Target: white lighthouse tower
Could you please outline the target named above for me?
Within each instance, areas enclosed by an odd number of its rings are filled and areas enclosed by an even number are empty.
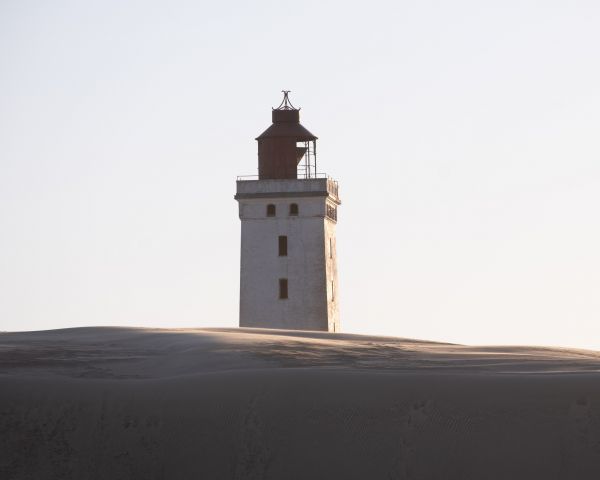
[[[299,111],[289,102],[288,91],[284,91],[284,97],[280,106],[272,111],[272,125],[258,137],[258,177],[238,177],[236,198],[238,202],[241,228],[240,317],[240,327],[249,327],[328,331],[339,332],[338,286],[335,227],[337,222],[337,209],[340,204],[337,182],[325,175],[317,172],[316,151],[316,137],[299,123]]]

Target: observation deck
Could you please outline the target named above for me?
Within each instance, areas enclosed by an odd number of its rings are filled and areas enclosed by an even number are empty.
[[[325,174],[320,173],[310,178],[284,179],[265,179],[259,180],[257,176],[237,176],[237,191],[234,199],[267,198],[296,197],[322,196],[329,197],[335,204],[340,205],[338,182]]]

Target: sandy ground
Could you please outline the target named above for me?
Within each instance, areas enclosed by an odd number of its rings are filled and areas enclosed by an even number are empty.
[[[106,327],[0,334],[0,479],[412,479],[600,479],[600,352],[527,347],[472,347],[384,337],[242,329],[157,330]]]

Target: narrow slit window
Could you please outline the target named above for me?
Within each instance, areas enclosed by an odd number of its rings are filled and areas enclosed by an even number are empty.
[[[266,215],[269,217],[274,217],[276,214],[276,206],[273,204],[268,204],[267,206]]]
[[[290,206],[289,215],[292,216],[298,216],[299,212],[299,208],[297,203],[291,203]]]
[[[332,240],[330,237],[329,242],[329,250],[330,258],[333,258],[333,247]]]
[[[279,256],[287,256],[288,254],[288,237],[286,236],[279,236],[278,239],[278,246]]]
[[[331,281],[331,295],[332,301],[335,301],[335,294],[334,283],[335,282]]]
[[[279,279],[279,299],[288,299],[288,279],[286,278],[281,278],[283,279]]]

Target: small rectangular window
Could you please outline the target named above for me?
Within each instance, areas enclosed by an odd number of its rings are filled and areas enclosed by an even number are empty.
[[[334,283],[335,282],[331,281],[331,295],[332,301],[335,301],[335,294]]]
[[[279,299],[287,299],[288,297],[288,279],[284,278],[280,279],[279,280]]]
[[[276,208],[274,204],[268,204],[267,207],[266,214],[268,217],[272,217],[276,215]]]
[[[333,249],[332,240],[330,237],[329,242],[329,248],[330,258],[333,258]]]
[[[279,236],[278,239],[279,239],[278,244],[279,256],[287,256],[288,252],[288,249],[287,236]]]

